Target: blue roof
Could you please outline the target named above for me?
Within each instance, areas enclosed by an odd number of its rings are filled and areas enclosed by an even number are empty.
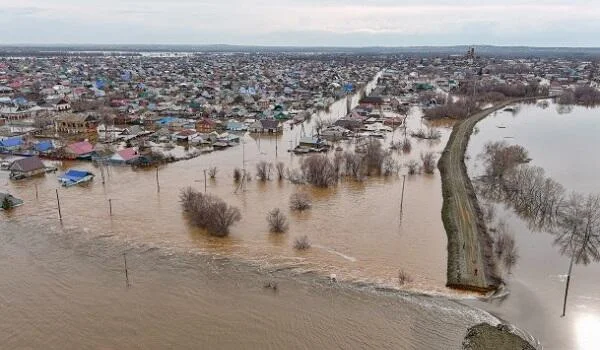
[[[165,125],[170,123],[175,122],[179,119],[178,118],[172,117],[163,117],[156,122],[161,125]]]
[[[15,147],[20,146],[23,142],[23,140],[19,137],[12,137],[14,138],[9,138],[1,140],[0,141],[0,147]]]
[[[78,181],[85,177],[89,175],[91,175],[91,173],[86,171],[74,170],[70,169],[72,170],[69,170],[59,178],[65,180],[74,181],[72,182]]]
[[[42,152],[44,152],[50,150],[54,148],[52,141],[48,140],[44,141],[42,141],[38,143],[34,146],[35,150]]]

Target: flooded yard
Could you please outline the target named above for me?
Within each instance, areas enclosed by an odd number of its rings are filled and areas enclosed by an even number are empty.
[[[597,286],[600,274],[600,264],[593,263],[588,266],[575,266],[569,294],[567,317],[561,318],[563,297],[566,275],[569,264],[569,257],[559,255],[559,248],[553,245],[554,237],[546,232],[532,232],[528,225],[502,204],[498,204],[496,217],[504,219],[515,236],[520,257],[508,281],[509,296],[503,300],[487,303],[474,303],[527,330],[540,339],[546,349],[596,349],[600,344],[597,332],[600,327],[600,291]],[[529,104],[518,105],[515,111],[500,111],[479,123],[469,145],[467,162],[472,178],[482,174],[483,166],[477,156],[481,153],[485,144],[490,141],[503,141],[525,147],[532,159],[530,165],[542,167],[547,175],[564,186],[567,191],[576,191],[586,194],[600,192],[598,177],[600,173],[600,159],[594,153],[600,145],[598,135],[600,131],[598,120],[598,110],[581,107],[565,107],[552,104],[545,108]]]

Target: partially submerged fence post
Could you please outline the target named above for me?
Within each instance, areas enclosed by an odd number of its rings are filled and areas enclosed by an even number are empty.
[[[126,280],[126,287],[130,287],[128,276],[128,270],[126,257],[126,253],[124,251],[123,255],[124,259],[124,269]]]
[[[62,221],[62,216],[60,202],[58,191],[58,189],[56,189],[56,196],[58,208],[59,218],[60,221]]]
[[[109,198],[108,200],[109,204],[109,212],[110,216],[114,215],[112,213],[112,199]]]
[[[401,196],[401,206],[400,210],[402,214],[403,211],[403,201],[404,197],[405,185],[406,175],[403,175],[402,193]]]

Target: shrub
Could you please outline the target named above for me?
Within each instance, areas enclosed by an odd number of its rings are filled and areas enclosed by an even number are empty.
[[[233,177],[235,182],[239,182],[240,181],[242,177],[242,173],[241,169],[237,168],[235,168],[233,172]]]
[[[404,285],[404,284],[412,282],[412,278],[406,271],[402,270],[400,270],[398,274],[398,280],[400,285]]]
[[[216,167],[212,167],[208,169],[208,174],[212,179],[216,178],[216,175],[218,171],[218,168]]]
[[[435,170],[436,167],[435,156],[432,152],[428,152],[426,153],[421,155],[422,164],[422,168],[425,173],[428,174],[433,174]]]
[[[270,180],[271,174],[271,173],[273,166],[271,163],[267,163],[266,161],[260,161],[260,162],[256,164],[257,176],[257,178],[261,181],[266,181]]]
[[[421,170],[418,162],[414,160],[410,160],[406,165],[408,170],[408,174],[410,175],[414,175],[420,173]]]
[[[279,208],[275,208],[269,212],[266,219],[268,223],[270,231],[274,233],[282,233],[288,230],[288,224],[286,216],[283,214]]]
[[[223,200],[215,196],[197,191],[189,187],[180,191],[180,200],[183,210],[187,213],[190,220],[195,226],[206,229],[212,235],[221,237],[226,236],[229,232],[229,227],[236,222],[241,220],[241,214],[238,208],[227,205]]]
[[[298,250],[306,250],[310,248],[312,246],[311,245],[310,241],[306,235],[298,237],[297,237],[294,242],[294,248]]]
[[[320,187],[328,187],[334,185],[338,180],[333,162],[325,155],[311,155],[303,160],[301,164],[301,169],[304,179],[311,184]]]
[[[12,209],[12,203],[7,195],[3,199],[2,203],[0,204],[0,208],[7,211],[11,209]]]
[[[411,141],[407,138],[405,138],[402,142],[401,148],[402,146],[402,151],[405,153],[410,153],[412,149],[412,146]]]
[[[298,211],[303,211],[311,208],[311,201],[309,197],[306,193],[300,192],[296,193],[294,193],[290,198],[290,209]]]
[[[279,180],[283,180],[285,175],[285,166],[283,162],[278,162],[275,167],[277,172],[277,175]]]

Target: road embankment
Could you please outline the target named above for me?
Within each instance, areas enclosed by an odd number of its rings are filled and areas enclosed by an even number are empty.
[[[486,227],[481,208],[468,174],[464,160],[469,139],[476,124],[492,113],[518,101],[510,100],[481,111],[457,123],[454,127],[448,142],[439,161],[438,166],[441,174],[443,198],[442,218],[448,239],[448,253],[447,286],[452,288],[482,292],[494,290],[501,284],[501,280],[498,276],[496,263],[493,254],[493,241]]]

